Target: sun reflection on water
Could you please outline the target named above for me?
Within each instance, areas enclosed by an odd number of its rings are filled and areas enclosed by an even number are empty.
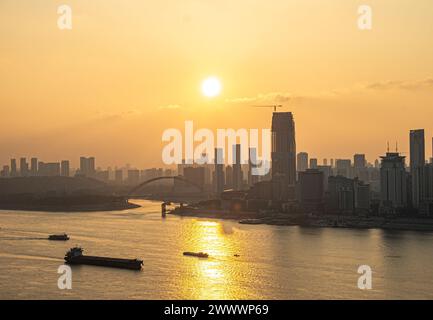
[[[213,221],[204,221],[198,220],[192,222],[192,231],[185,238],[184,247],[185,251],[205,252],[209,254],[209,259],[202,259],[191,257],[185,257],[184,261],[192,271],[191,276],[183,279],[183,286],[185,290],[193,288],[194,298],[199,299],[231,299],[242,296],[242,292],[233,292],[233,287],[237,287],[239,291],[239,286],[232,285],[236,280],[238,273],[234,272],[236,260],[234,258],[234,254],[238,253],[240,249],[238,244],[230,238],[231,228],[226,226],[222,223]]]

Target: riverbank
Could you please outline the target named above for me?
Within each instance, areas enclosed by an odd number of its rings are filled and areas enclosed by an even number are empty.
[[[301,214],[265,213],[243,212],[233,212],[218,210],[212,210],[188,208],[178,208],[169,212],[175,215],[193,217],[236,220],[242,224],[256,224],[286,226],[296,226],[322,228],[342,228],[365,229],[401,230],[412,231],[424,231],[433,232],[433,219],[425,218],[394,217],[396,218],[378,217],[344,216],[330,215],[316,216]]]
[[[56,206],[48,205],[22,205],[18,204],[14,205],[6,205],[0,204],[0,210],[26,211],[34,211],[57,212],[85,212],[108,211],[113,211],[133,209],[141,207],[142,206],[134,204],[129,202],[126,204],[115,204],[111,203],[107,204],[83,205],[54,205]]]

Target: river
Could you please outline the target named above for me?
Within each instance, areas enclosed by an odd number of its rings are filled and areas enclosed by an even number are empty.
[[[433,233],[424,232],[315,228],[257,225],[240,225],[235,221],[189,218],[168,215],[166,219],[161,218],[159,202],[136,200],[143,207],[124,211],[67,213],[12,211],[0,211],[0,299],[359,299],[433,299]],[[142,259],[144,263],[142,271],[132,271],[89,266],[72,266],[72,290],[60,290],[57,285],[59,276],[58,269],[63,263],[63,256],[69,248],[76,245],[82,246],[87,254],[94,255]],[[357,283],[360,276],[357,272],[359,265],[369,265],[373,272],[371,290],[359,290]],[[70,235],[71,240],[64,242],[49,241],[41,239],[51,234],[65,232]],[[209,260],[183,256],[182,251],[203,251],[209,253]]]

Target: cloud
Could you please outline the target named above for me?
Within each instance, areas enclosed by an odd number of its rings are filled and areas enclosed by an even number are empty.
[[[180,109],[181,107],[180,105],[176,104],[169,104],[171,105],[161,106],[157,108],[160,110],[168,110],[166,109],[171,110]]]
[[[303,97],[294,95],[290,93],[278,92],[270,92],[272,93],[261,94],[251,97],[244,97],[238,98],[228,99],[224,102],[231,104],[251,104],[255,103],[255,104],[259,103],[274,104],[287,104],[292,101],[297,100],[303,99]]]
[[[384,81],[371,83],[366,85],[366,89],[379,90],[414,90],[433,89],[433,78],[428,78],[428,79],[413,81]]]

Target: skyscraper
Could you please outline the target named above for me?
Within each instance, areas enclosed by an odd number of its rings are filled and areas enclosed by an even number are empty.
[[[17,175],[17,168],[16,159],[11,159],[10,162],[10,176],[12,177],[16,177]]]
[[[61,176],[68,177],[70,176],[70,167],[69,162],[68,160],[65,160],[61,161]]]
[[[311,158],[309,164],[309,168],[312,169],[317,169],[318,165],[318,159],[316,158]]]
[[[259,176],[253,172],[253,168],[257,167],[258,161],[257,149],[255,148],[249,148],[248,170],[248,185],[251,186],[252,186],[258,182],[259,182]]]
[[[233,153],[234,158],[233,165],[233,189],[236,190],[241,190],[242,188],[242,178],[241,157],[241,145],[239,144],[235,144],[237,145],[233,145],[234,152]]]
[[[28,164],[25,157],[21,158],[20,159],[20,174],[23,178],[24,177],[28,176],[29,170]]]
[[[392,209],[403,208],[407,206],[407,186],[406,181],[405,158],[397,153],[389,153],[382,157],[380,172],[381,176],[381,203],[382,207],[386,207]]]
[[[271,155],[272,161],[272,191],[274,200],[281,200],[283,201],[295,198],[296,168],[296,152],[295,129],[295,125],[293,116],[291,112],[274,112],[272,122],[272,151]]]
[[[297,154],[297,171],[299,172],[303,172],[307,170],[308,168],[308,153],[304,152],[301,152]]]
[[[214,163],[215,164],[214,177],[215,192],[218,196],[219,197],[224,190],[224,161],[223,156],[224,150],[221,148],[215,148]]]
[[[410,130],[410,170],[412,182],[412,188],[411,192],[412,198],[412,204],[414,208],[419,208],[419,205],[422,200],[424,187],[423,184],[423,171],[425,164],[425,146],[424,129],[420,129],[416,130]]]
[[[38,173],[38,159],[34,157],[32,158],[31,159],[31,163],[30,172],[31,176],[36,176]]]
[[[88,177],[94,177],[95,175],[95,158],[93,157],[85,158],[87,157],[80,157],[80,174],[85,176]]]

